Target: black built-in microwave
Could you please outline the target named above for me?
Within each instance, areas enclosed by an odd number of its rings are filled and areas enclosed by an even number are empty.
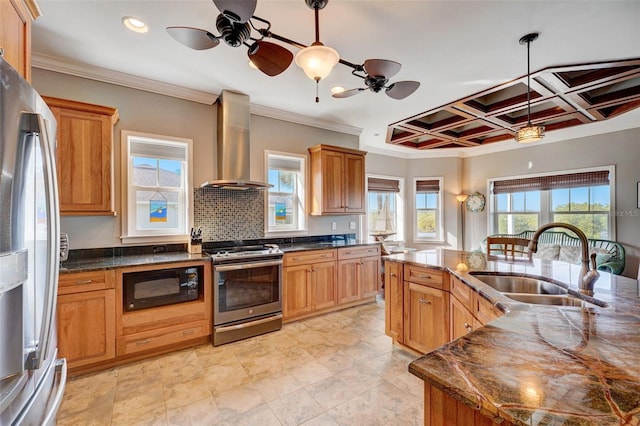
[[[132,311],[196,300],[202,292],[204,267],[202,266],[188,267],[123,273],[124,311]]]

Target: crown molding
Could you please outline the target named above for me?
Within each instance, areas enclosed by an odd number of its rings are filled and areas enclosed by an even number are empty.
[[[303,115],[254,104],[251,104],[250,111],[253,114],[265,117],[289,122],[333,131],[341,133],[359,136],[362,132],[362,128],[325,121]]]
[[[218,94],[200,91],[120,72],[33,52],[32,57],[32,67],[121,86],[200,103],[211,105],[217,100]],[[258,105],[251,103],[250,112],[256,115],[347,134],[354,135],[361,135],[361,128],[320,120],[303,115],[284,111],[269,107]]]

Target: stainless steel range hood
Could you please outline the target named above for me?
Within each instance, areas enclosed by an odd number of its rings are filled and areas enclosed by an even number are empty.
[[[223,90],[218,98],[217,123],[217,165],[218,175],[217,179],[203,183],[200,187],[214,187],[241,190],[263,190],[272,186],[268,184],[250,180],[250,110],[249,95]]]

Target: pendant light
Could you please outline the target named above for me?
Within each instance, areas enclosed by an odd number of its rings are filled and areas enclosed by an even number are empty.
[[[314,9],[315,17],[315,42],[311,45],[302,49],[296,54],[295,59],[296,64],[302,69],[308,77],[316,81],[316,97],[315,101],[319,103],[318,90],[318,85],[319,81],[329,75],[332,69],[339,61],[339,54],[332,48],[324,45],[319,39],[319,10],[325,7],[329,0],[306,0],[306,3],[309,7]]]
[[[545,129],[544,126],[534,126],[531,122],[531,103],[530,94],[531,90],[530,83],[530,43],[537,39],[539,35],[538,33],[531,33],[520,38],[519,43],[522,45],[527,44],[527,126],[524,127],[518,130],[515,135],[515,140],[519,143],[528,143],[537,141],[543,138]]]

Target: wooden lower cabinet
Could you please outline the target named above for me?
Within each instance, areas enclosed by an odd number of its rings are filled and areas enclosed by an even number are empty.
[[[449,338],[449,295],[448,291],[433,288],[420,284],[404,281],[404,344],[423,353],[426,353],[448,342]]]
[[[303,318],[343,307],[366,302],[373,299],[379,291],[380,281],[380,245],[367,245],[354,247],[286,253],[283,260],[283,313],[284,321]]]
[[[57,304],[57,327],[59,356],[67,359],[68,367],[70,371],[86,366],[112,360],[116,357],[115,342],[115,308],[114,271],[99,271],[98,272],[65,274],[60,277]]]
[[[285,267],[283,275],[283,318],[288,319],[302,316],[316,311],[334,307],[337,303],[336,274],[336,266],[334,261],[311,264]]]
[[[487,416],[450,396],[438,388],[431,385],[425,381],[424,390],[424,426],[442,426],[457,425],[480,426],[490,426],[499,424],[505,426],[513,424],[500,419],[500,423],[494,422],[492,418]]]
[[[472,314],[462,302],[461,302],[452,294],[450,298],[450,339],[455,340],[471,332],[477,328],[477,321]]]
[[[212,273],[210,260],[200,262],[180,262],[165,264],[149,265],[118,269],[116,275],[119,284],[116,288],[116,334],[117,346],[116,355],[122,359],[141,354],[147,355],[164,352],[191,345],[195,343],[208,341],[212,326]],[[191,301],[128,312],[124,311],[124,303],[123,274],[131,272],[149,271],[190,267],[202,267],[202,288],[198,299]]]
[[[380,271],[381,267],[380,252],[380,245],[349,248],[342,248],[338,249],[338,303],[343,304],[374,297],[380,290]]]
[[[403,304],[404,300],[403,295],[403,264],[396,262],[387,262],[385,264],[385,333],[395,341],[402,343],[404,340],[404,327]]]

